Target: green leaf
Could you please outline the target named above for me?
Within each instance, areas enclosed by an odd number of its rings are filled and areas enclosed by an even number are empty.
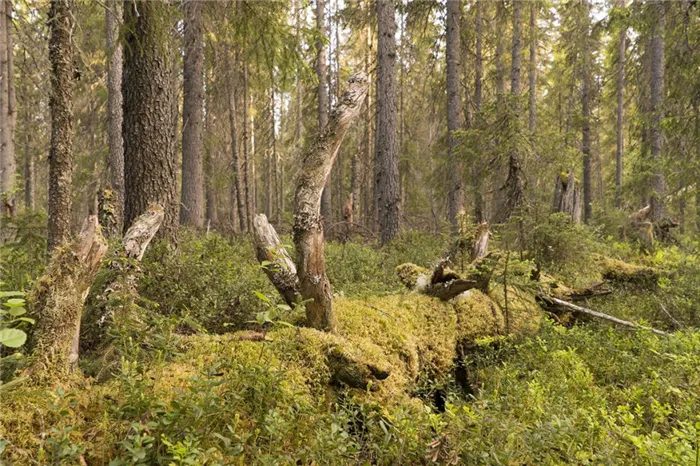
[[[262,301],[266,303],[270,303],[270,299],[268,297],[261,293],[257,291],[253,291],[254,294]]]
[[[27,338],[27,334],[23,331],[18,329],[9,329],[8,328],[0,330],[0,344],[9,347],[13,348],[17,348],[21,346],[25,343]]]
[[[283,311],[290,311],[292,310],[290,306],[286,304],[279,304],[278,303],[277,308]]]
[[[15,291],[0,291],[0,298],[3,298],[15,296],[24,296],[24,294],[23,292]]]
[[[25,302],[26,301],[22,298],[12,298],[5,302],[5,306],[12,308],[17,307],[24,306]]]
[[[14,320],[19,321],[27,322],[33,325],[35,324],[35,320],[33,318],[25,317],[20,317]]]
[[[26,313],[26,309],[23,307],[13,307],[15,308],[11,308],[8,312],[8,314],[14,317],[20,316]]]

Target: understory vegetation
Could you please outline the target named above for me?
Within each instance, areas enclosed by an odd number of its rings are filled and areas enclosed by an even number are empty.
[[[450,248],[449,238],[406,233],[381,250],[359,238],[345,243],[329,242],[325,247],[339,325],[337,335],[303,327],[303,310],[283,305],[255,259],[250,238],[182,231],[177,247],[154,243],[140,266],[136,318],[111,328],[100,344],[81,348],[81,376],[66,383],[35,385],[21,378],[31,356],[28,345],[2,349],[3,382],[0,450],[5,464],[465,464],[697,464],[700,433],[700,321],[700,266],[697,243],[685,240],[643,256],[633,244],[615,241],[585,227],[570,225],[555,216],[529,235],[521,254],[505,252],[508,232],[495,236],[493,247],[500,256],[487,295],[474,289],[453,305],[405,290],[394,269],[405,262],[428,268]],[[590,298],[587,307],[672,333],[667,337],[610,326],[599,321],[551,318],[530,297],[537,286],[529,277],[535,270],[562,284],[590,285],[601,280],[600,258],[633,267],[646,266],[659,272],[658,285],[610,281],[612,294]],[[3,244],[3,291],[30,292],[42,259],[13,263],[22,245]],[[86,303],[82,334],[91,336],[99,323],[85,318],[100,302],[101,284],[99,275]],[[470,341],[455,358],[457,341]],[[509,333],[499,313],[509,313]],[[504,282],[510,291],[505,305]]]

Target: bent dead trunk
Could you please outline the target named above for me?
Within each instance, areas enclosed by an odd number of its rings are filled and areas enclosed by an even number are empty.
[[[301,294],[304,300],[312,300],[306,304],[307,325],[322,330],[335,331],[336,323],[332,309],[330,284],[326,275],[323,243],[324,235],[320,212],[321,195],[341,143],[349,127],[357,117],[368,91],[368,82],[365,73],[360,73],[351,77],[348,82],[349,86],[333,111],[328,123],[303,157],[302,170],[297,186],[295,197],[294,222],[294,241],[297,253],[297,272],[300,282]]]

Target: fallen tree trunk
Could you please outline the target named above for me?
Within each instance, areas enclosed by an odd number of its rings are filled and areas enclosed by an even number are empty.
[[[78,238],[72,245],[59,248],[53,255],[45,273],[37,283],[30,296],[29,302],[38,321],[33,334],[35,360],[27,372],[30,376],[49,379],[53,376],[62,378],[77,368],[81,318],[85,299],[107,250],[107,243],[100,231],[97,216],[91,215],[85,221]]]
[[[648,327],[632,322],[628,321],[600,312],[585,308],[551,296],[539,294],[538,298],[545,304],[546,309],[551,312],[566,311],[582,314],[611,322],[615,324],[639,330],[647,330],[661,336],[670,336],[670,334],[654,328]]]
[[[332,308],[331,289],[325,270],[324,245],[324,237],[320,207],[321,194],[338,152],[341,143],[349,127],[359,114],[368,90],[367,76],[361,73],[351,77],[348,82],[349,86],[333,111],[328,122],[312,145],[303,157],[302,168],[295,195],[294,222],[294,239],[297,257],[297,270],[302,298],[306,301],[306,324],[314,328],[334,332],[337,324]]]
[[[264,214],[259,214],[254,217],[253,228],[253,236],[257,260],[261,263],[267,276],[288,305],[292,306],[301,301],[300,284],[295,264],[282,244],[277,233]]]

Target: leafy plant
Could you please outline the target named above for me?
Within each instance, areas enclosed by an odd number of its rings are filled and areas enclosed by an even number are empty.
[[[25,344],[27,337],[27,333],[21,328],[29,324],[33,325],[35,320],[26,316],[27,311],[25,305],[24,293],[16,291],[0,291],[0,299],[4,300],[0,309],[0,318],[2,325],[0,332],[0,345],[11,348],[19,348]]]

